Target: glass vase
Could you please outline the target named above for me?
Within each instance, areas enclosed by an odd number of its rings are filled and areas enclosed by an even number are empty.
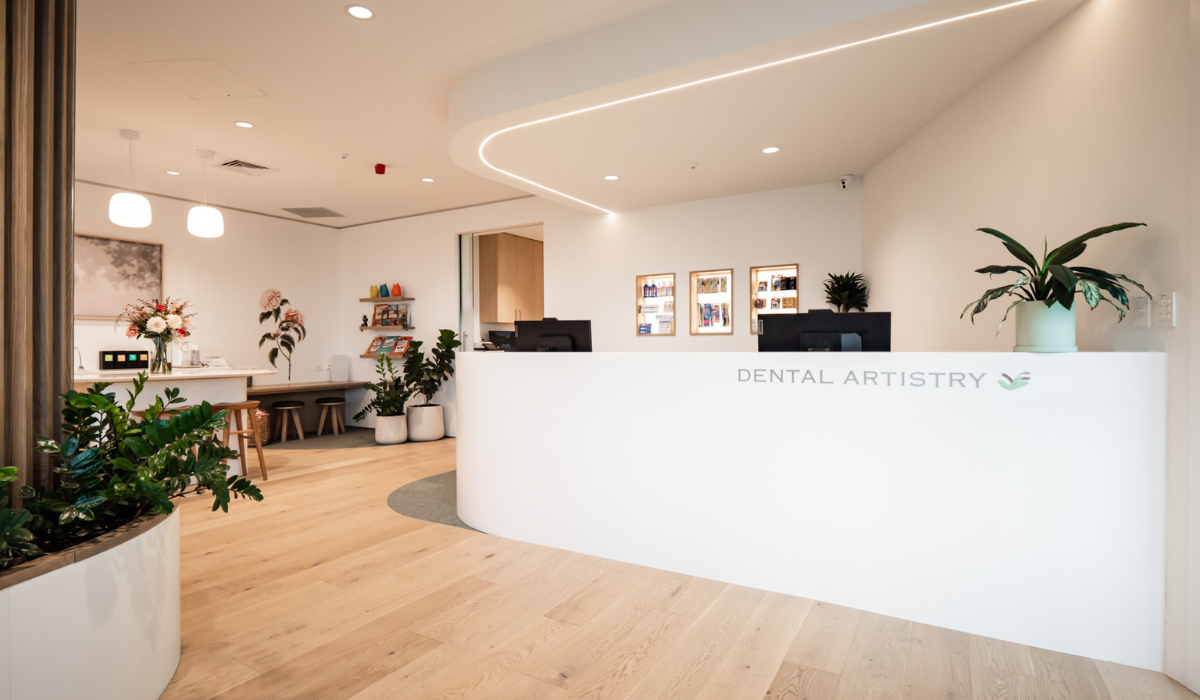
[[[167,350],[167,342],[161,337],[153,337],[154,348],[150,360],[150,374],[166,374],[171,373],[172,367]]]

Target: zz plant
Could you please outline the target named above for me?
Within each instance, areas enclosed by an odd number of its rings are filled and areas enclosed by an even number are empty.
[[[21,560],[42,556],[42,551],[33,541],[34,535],[27,525],[32,515],[26,510],[9,508],[7,488],[3,485],[17,481],[17,467],[0,467],[0,569],[6,568]]]
[[[1009,284],[987,290],[980,299],[972,302],[965,307],[960,318],[970,313],[971,321],[993,301],[1004,296],[1017,297],[1006,309],[1000,325],[1004,323],[1013,308],[1023,302],[1043,302],[1048,308],[1056,303],[1071,310],[1076,294],[1081,294],[1090,308],[1095,309],[1102,301],[1111,305],[1118,311],[1119,321],[1123,320],[1129,307],[1128,291],[1122,283],[1131,284],[1149,296],[1144,286],[1124,275],[1089,267],[1066,265],[1081,255],[1087,248],[1087,241],[1105,234],[1146,225],[1128,222],[1098,228],[1075,238],[1052,250],[1048,250],[1048,243],[1044,243],[1044,251],[1040,261],[1024,246],[1004,233],[990,228],[982,228],[977,230],[1002,240],[1004,247],[1022,264],[1016,265],[990,265],[975,271],[989,276],[1005,273],[1015,273],[1019,276]]]
[[[106,393],[109,383],[96,383],[85,392],[71,391],[62,396],[62,443],[42,437],[37,448],[54,459],[55,486],[43,489],[26,486],[21,490],[30,516],[27,522],[35,543],[47,551],[63,549],[95,537],[146,514],[172,513],[175,499],[191,494],[213,494],[213,509],[227,511],[231,499],[245,498],[260,502],[263,497],[258,487],[239,475],[229,476],[226,461],[238,453],[220,443],[214,434],[225,426],[226,411],[215,411],[207,402],[182,410],[170,409],[184,402],[177,389],[168,389],[137,419],[131,413],[146,383],[146,374],[138,376],[125,402],[117,402],[114,393]]]
[[[370,413],[385,417],[404,415],[404,405],[412,395],[412,390],[398,372],[389,355],[383,355],[378,358],[376,372],[380,377],[377,382],[364,384],[364,388],[372,391],[374,395],[370,402],[353,417],[354,421],[361,421]]]
[[[427,359],[421,349],[422,341],[412,341],[404,363],[405,381],[412,395],[421,395],[425,402],[418,406],[432,406],[431,402],[444,381],[455,373],[453,363],[456,348],[461,345],[454,332],[448,329],[442,329],[436,344],[431,353],[432,357]]]

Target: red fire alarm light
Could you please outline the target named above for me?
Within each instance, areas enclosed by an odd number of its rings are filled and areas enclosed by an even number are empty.
[[[385,168],[386,168],[385,164],[379,163],[374,165],[375,169],[375,173],[381,175],[385,174]]]

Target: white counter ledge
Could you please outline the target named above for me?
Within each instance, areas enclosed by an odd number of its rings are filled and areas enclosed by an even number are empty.
[[[496,535],[829,602],[1019,643],[1161,670],[1164,646],[1166,359],[1163,353],[1088,353],[1049,355],[1013,353],[463,353],[456,360],[458,513],[468,525]]]
[[[169,374],[150,374],[148,369],[85,371],[74,373],[74,388],[82,392],[96,382],[108,382],[112,384],[106,392],[115,393],[118,401],[125,401],[128,391],[133,389],[133,379],[143,372],[147,374],[148,380],[135,405],[135,409],[144,409],[167,388],[179,389],[179,397],[185,400],[184,405],[193,405],[205,400],[212,404],[224,402],[232,403],[247,401],[247,377],[270,376],[277,372],[273,369],[241,368],[178,368]],[[231,473],[243,473],[240,459],[230,459]],[[258,477],[259,473],[256,467],[251,473],[252,478]]]
[[[96,382],[130,382],[141,373],[146,373],[150,382],[168,382],[191,381],[205,379],[225,379],[272,375],[277,371],[272,369],[244,368],[200,368],[178,368],[169,374],[150,374],[148,369],[134,369],[75,371],[74,376],[74,383],[76,390],[82,390]],[[147,391],[153,390],[148,386]]]

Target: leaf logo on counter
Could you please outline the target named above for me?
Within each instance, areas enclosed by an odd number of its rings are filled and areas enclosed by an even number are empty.
[[[1031,373],[1027,372],[1019,373],[1014,379],[1007,374],[1002,374],[1003,379],[998,381],[999,385],[1006,390],[1015,390],[1026,386],[1031,381]]]

